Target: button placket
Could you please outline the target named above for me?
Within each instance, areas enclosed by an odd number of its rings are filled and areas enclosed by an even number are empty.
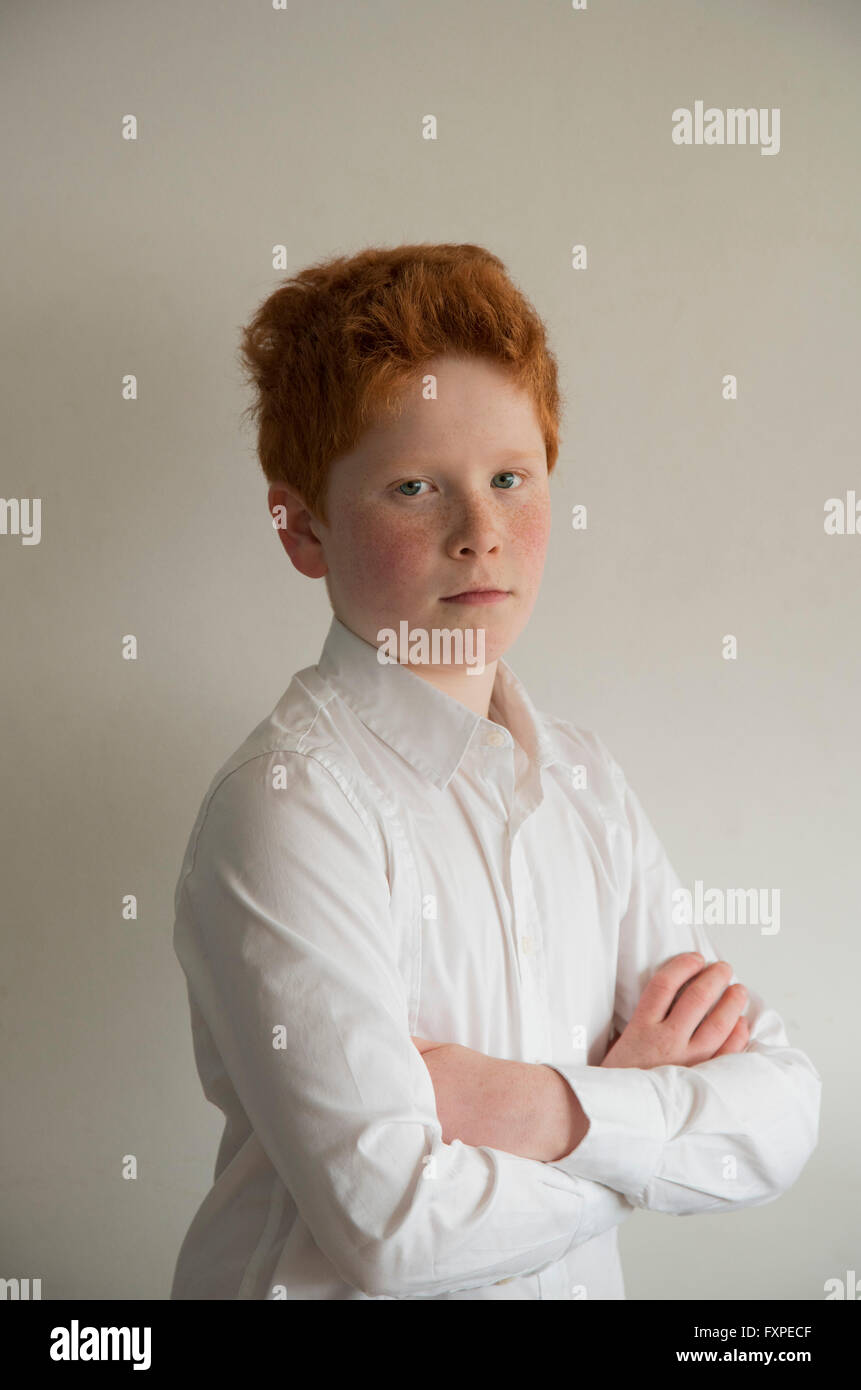
[[[491,727],[483,732],[481,739],[481,747],[501,751],[497,752],[489,752],[483,762],[483,773],[485,778],[493,787],[495,793],[501,800],[504,818],[509,821],[514,811],[515,789],[514,751],[513,742],[508,734],[500,728]]]
[[[518,959],[522,992],[521,1001],[526,1061],[539,1060],[551,1055],[552,1037],[546,983],[546,970],[543,949],[543,936],[537,913],[537,906],[522,845],[515,837],[511,850],[511,875],[515,898]]]

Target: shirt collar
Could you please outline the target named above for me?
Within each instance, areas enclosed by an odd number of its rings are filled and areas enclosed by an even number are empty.
[[[357,716],[373,732],[440,789],[444,789],[458,767],[479,726],[488,734],[503,727],[539,768],[560,759],[543,716],[534,707],[519,679],[501,657],[498,661],[487,720],[400,664],[380,663],[376,646],[359,637],[334,615],[316,669]]]

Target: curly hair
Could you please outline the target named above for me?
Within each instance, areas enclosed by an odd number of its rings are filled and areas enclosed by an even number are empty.
[[[259,307],[241,334],[240,363],[256,398],[243,414],[256,421],[258,457],[267,481],[288,483],[298,492],[310,512],[327,526],[326,487],[331,462],[355,448],[364,432],[380,419],[397,413],[404,387],[420,377],[422,368],[435,354],[470,355],[492,359],[509,370],[513,384],[531,393],[545,441],[548,472],[552,472],[558,456],[560,398],[556,358],[547,345],[545,328],[535,309],[510,279],[500,258],[476,244],[427,244],[367,248],[355,255],[320,261],[284,281]]]

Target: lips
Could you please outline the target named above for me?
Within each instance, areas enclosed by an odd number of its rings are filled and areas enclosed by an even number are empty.
[[[495,597],[499,598],[508,596],[509,591],[490,588],[485,589],[472,589],[465,591],[461,591],[453,595],[443,596],[443,601],[462,599],[487,600]]]
[[[509,592],[491,582],[480,582],[470,584],[463,590],[455,591],[451,594],[442,597],[460,597],[469,594],[478,593]]]

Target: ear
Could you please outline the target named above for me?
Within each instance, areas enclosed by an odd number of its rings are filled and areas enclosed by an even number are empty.
[[[287,483],[271,483],[268,492],[268,505],[273,525],[286,552],[295,568],[306,577],[319,578],[328,573],[328,566],[320,533],[326,529],[312,514],[300,494]]]

